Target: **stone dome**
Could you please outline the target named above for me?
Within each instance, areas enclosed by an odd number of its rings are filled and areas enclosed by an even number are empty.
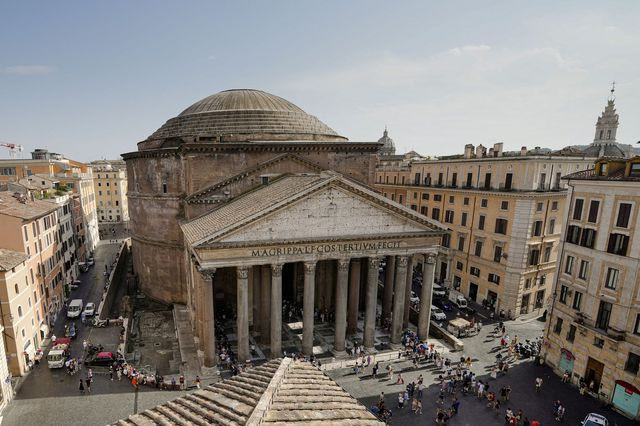
[[[380,148],[379,153],[381,155],[394,155],[395,153],[395,146],[393,140],[388,136],[388,132],[385,126],[385,129],[383,133],[383,137],[378,140],[378,143],[383,143],[383,146]]]
[[[212,139],[223,142],[270,141],[348,141],[314,116],[306,113],[300,108],[287,100],[259,90],[237,89],[223,91],[205,98],[188,107],[176,117],[170,119],[147,139],[142,148],[154,148],[175,145],[176,139],[187,140],[191,138],[202,140]]]

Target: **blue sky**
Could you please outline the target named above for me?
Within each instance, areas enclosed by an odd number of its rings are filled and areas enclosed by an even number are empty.
[[[611,80],[617,81],[617,105],[621,123],[617,140],[630,144],[640,140],[640,2],[564,1],[462,1],[430,2],[348,1],[178,2],[156,1],[19,1],[0,2],[0,140],[23,144],[27,153],[40,146],[80,160],[111,158],[129,151],[169,119],[194,102],[213,93],[230,88],[257,88],[285,97],[355,142],[379,139],[386,124],[400,151],[413,149],[425,155],[462,153],[464,144],[505,142],[505,149],[519,149],[521,145],[556,147],[592,141],[595,121],[605,105]]]

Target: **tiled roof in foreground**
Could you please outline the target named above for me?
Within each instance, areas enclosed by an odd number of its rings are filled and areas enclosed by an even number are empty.
[[[313,365],[286,358],[282,360],[274,360],[260,366],[251,368],[241,374],[200,390],[157,406],[116,423],[121,426],[182,425],[206,425],[210,424],[233,425],[250,425],[267,424],[271,426],[316,425],[324,424],[341,425],[379,425],[383,424],[344,390]]]

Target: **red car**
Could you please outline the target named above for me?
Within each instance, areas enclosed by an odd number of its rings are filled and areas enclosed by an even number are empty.
[[[110,366],[117,360],[112,352],[99,352],[88,356],[85,360],[85,365],[98,366]]]

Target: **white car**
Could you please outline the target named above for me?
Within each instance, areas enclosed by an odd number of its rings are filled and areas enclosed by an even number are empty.
[[[608,420],[603,416],[598,414],[592,413],[590,413],[581,424],[584,426],[608,426]]]
[[[95,313],[95,304],[90,302],[91,303],[87,303],[82,313],[85,317],[89,317],[94,315]]]
[[[432,319],[439,321],[446,320],[447,318],[444,312],[439,308],[432,305],[431,308],[431,315]]]
[[[419,304],[420,300],[420,298],[416,296],[415,292],[412,291],[411,293],[410,302],[413,304]]]

